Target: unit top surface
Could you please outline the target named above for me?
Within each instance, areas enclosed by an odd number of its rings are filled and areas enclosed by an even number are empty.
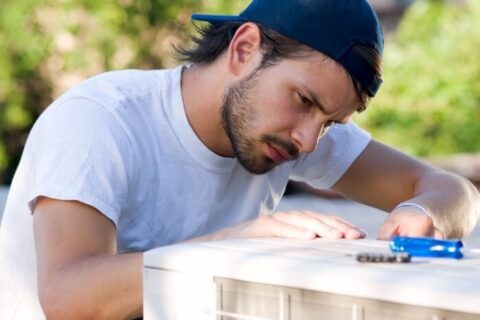
[[[464,258],[459,260],[434,258],[413,258],[410,263],[360,263],[356,261],[356,254],[361,252],[382,253],[390,253],[387,241],[367,240],[330,240],[326,239],[306,240],[296,240],[263,238],[259,239],[244,239],[180,244],[153,249],[144,254],[144,266],[147,268],[226,278],[340,294],[467,312],[480,314],[480,251],[466,248]]]

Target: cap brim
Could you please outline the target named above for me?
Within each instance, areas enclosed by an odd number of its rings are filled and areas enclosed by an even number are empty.
[[[218,24],[228,22],[242,22],[246,21],[245,19],[239,16],[229,15],[219,15],[199,14],[192,14],[192,20],[194,20],[208,22],[215,24]]]

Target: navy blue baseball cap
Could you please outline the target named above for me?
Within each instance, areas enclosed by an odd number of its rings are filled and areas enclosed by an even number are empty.
[[[353,46],[359,44],[373,48],[379,55],[383,56],[383,33],[377,17],[367,0],[253,0],[243,12],[236,16],[226,15],[193,14],[191,19],[216,24],[222,24],[228,22],[252,22],[274,30],[281,34],[319,51],[340,63],[351,75],[355,79],[361,83],[371,97],[375,96],[381,84],[382,80],[361,56],[352,51]]]

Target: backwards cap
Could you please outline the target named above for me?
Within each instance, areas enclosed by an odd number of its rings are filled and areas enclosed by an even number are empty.
[[[246,9],[237,16],[223,15],[193,14],[191,19],[217,24],[228,22],[253,22],[276,31],[281,34],[319,51],[340,63],[351,75],[355,79],[361,83],[371,97],[375,96],[382,82],[381,78],[375,75],[374,69],[360,56],[352,51],[352,47],[359,44],[373,48],[381,57],[383,53],[383,35],[380,24],[373,10],[366,0],[253,0]]]

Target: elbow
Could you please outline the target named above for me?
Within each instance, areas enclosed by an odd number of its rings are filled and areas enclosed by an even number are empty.
[[[465,179],[464,186],[464,202],[465,204],[463,213],[464,217],[464,221],[463,236],[464,237],[468,236],[473,230],[477,224],[480,218],[480,195],[479,191],[472,183]]]
[[[471,182],[469,185],[469,195],[468,199],[471,204],[468,217],[468,224],[469,226],[466,235],[470,234],[476,226],[477,224],[480,220],[480,193],[478,189]]]
[[[480,218],[480,194],[477,188],[470,182],[466,179],[462,178],[462,183],[460,188],[458,188],[460,194],[459,199],[462,200],[454,204],[457,209],[458,207],[458,215],[454,221],[451,221],[452,229],[447,237],[450,238],[455,238],[462,239],[468,237],[477,224]]]
[[[53,320],[62,319],[66,319],[68,314],[68,310],[66,306],[65,299],[55,294],[55,289],[51,284],[46,286],[39,286],[38,293],[39,301],[42,309],[46,318],[46,319]]]
[[[50,320],[65,319],[71,319],[70,314],[71,312],[68,307],[68,303],[65,299],[67,298],[55,293],[58,292],[53,285],[49,285],[40,287],[38,292],[40,304],[43,311],[45,315],[46,319]]]
[[[81,298],[78,297],[72,292],[65,293],[65,290],[63,290],[51,282],[50,284],[39,287],[38,294],[40,304],[46,319],[51,320],[67,319],[72,320],[97,319],[101,320],[106,318],[102,314],[101,310],[93,310],[91,305],[86,306],[81,303]]]

